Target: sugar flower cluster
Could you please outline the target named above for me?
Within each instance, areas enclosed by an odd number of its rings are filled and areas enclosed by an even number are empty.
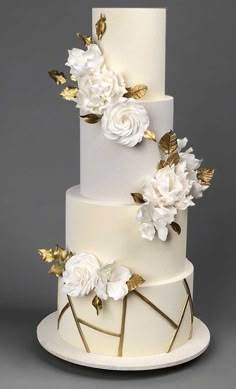
[[[127,92],[125,82],[121,74],[115,72],[107,67],[102,53],[97,44],[92,43],[83,50],[76,48],[69,50],[69,56],[66,65],[70,67],[71,74],[78,84],[78,92],[75,100],[83,115],[92,114],[97,115],[101,117],[101,125],[105,136],[109,139],[126,146],[133,147],[138,143],[142,141],[145,133],[149,126],[149,117],[145,108],[134,99],[123,97]]]

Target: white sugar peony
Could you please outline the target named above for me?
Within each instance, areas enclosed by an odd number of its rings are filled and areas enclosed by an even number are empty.
[[[159,240],[166,241],[168,234],[168,225],[174,221],[175,216],[177,212],[176,208],[172,206],[169,207],[156,208],[149,202],[142,205],[139,209],[137,213],[137,220],[142,237],[149,240],[153,240],[153,239],[157,230]]]
[[[108,70],[104,67],[101,71],[91,75],[86,75],[80,78],[78,85],[79,85],[79,90],[77,96],[77,107],[83,110],[84,114],[90,113],[102,115],[107,108],[119,102],[126,91],[124,79],[121,75],[116,73],[111,70]]]
[[[107,300],[109,296],[115,300],[123,299],[127,295],[128,291],[127,282],[131,276],[129,269],[120,265],[115,262],[111,262],[113,263],[109,263],[102,267],[98,273],[98,281],[95,288],[95,291],[98,297],[99,297],[103,300]]]
[[[69,51],[69,56],[66,65],[70,67],[70,71],[72,75],[76,77],[77,81],[82,76],[87,74],[91,74],[95,72],[100,70],[104,63],[104,58],[99,48],[96,44],[92,44],[88,46],[87,50],[83,50],[75,48]]]
[[[186,161],[186,170],[189,172],[195,170],[197,170],[200,166],[202,161],[196,158],[194,154],[193,155],[193,150],[194,149],[190,148],[183,152],[180,151],[184,148],[185,148],[188,142],[188,140],[186,137],[182,139],[178,139],[178,150],[180,158],[180,162]]]
[[[173,206],[180,210],[184,210],[188,207],[194,205],[192,201],[193,197],[190,193],[192,187],[193,181],[188,179],[188,172],[186,172],[186,162],[182,162],[176,165],[178,166],[173,165],[171,166],[167,165],[167,166],[157,171],[154,177],[147,179],[144,187],[143,196],[145,200],[151,202],[153,206],[159,208]]]
[[[107,110],[105,111],[101,122],[104,134],[108,139],[113,140],[123,145],[130,147],[134,147],[138,143],[142,141],[145,132],[149,126],[149,119],[148,114],[146,110],[143,106],[139,104],[133,99],[129,99],[123,98],[119,103],[113,106],[109,106]]]
[[[68,295],[73,297],[82,296],[88,295],[94,288],[98,280],[98,271],[100,267],[99,263],[96,257],[90,254],[82,253],[82,254],[73,256],[67,261],[65,266],[65,270],[62,275],[64,284],[63,291]]]

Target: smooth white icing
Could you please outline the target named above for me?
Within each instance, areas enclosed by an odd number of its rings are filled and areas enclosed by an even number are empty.
[[[132,199],[130,195],[131,192],[140,192],[146,176],[154,174],[160,157],[159,149],[156,143],[152,141],[144,139],[142,143],[132,148],[121,145],[106,138],[102,131],[100,123],[96,124],[88,124],[81,120],[80,125],[80,177],[81,193],[86,197],[97,200],[116,201],[131,203]],[[141,103],[147,109],[150,119],[150,127],[155,133],[158,140],[165,133],[173,128],[173,108],[174,102],[172,97],[166,96],[157,101]]]
[[[137,84],[144,84],[148,86],[149,90],[144,99],[148,101],[155,99],[160,96],[165,95],[165,59],[166,9],[154,8],[93,8],[93,39],[97,42],[95,25],[99,18],[101,13],[106,16],[107,30],[102,39],[98,43],[105,57],[107,65],[112,69],[123,74],[128,86],[133,86]]]
[[[79,186],[76,186],[69,189],[66,194],[66,244],[68,249],[76,253],[88,252],[97,256],[101,264],[105,264],[110,259],[116,260],[136,273],[141,274],[147,282],[156,282],[165,280],[176,276],[184,271],[186,257],[187,211],[179,212],[176,220],[180,225],[182,230],[181,235],[177,235],[171,228],[166,242],[160,241],[157,237],[151,242],[141,238],[136,219],[137,210],[139,205],[135,204],[130,205],[101,202],[87,199],[80,195]]]
[[[166,352],[175,331],[166,320],[131,292],[128,297],[127,304],[124,341],[123,356],[134,356],[149,355]],[[180,319],[187,296],[183,283],[183,279],[187,279],[192,294],[193,280],[193,267],[191,263],[187,261],[185,269],[181,276],[176,279],[168,280],[164,283],[151,286],[145,286],[145,284],[137,290],[140,292],[178,324]],[[93,294],[82,298],[72,298],[73,304],[75,308],[77,316],[98,327],[118,333],[120,332],[121,324],[122,301],[107,300],[101,313],[97,316],[94,308],[91,303],[94,295]],[[91,352],[101,354],[117,356],[119,338],[100,333],[83,325],[81,326],[91,351]],[[61,319],[59,331],[64,340],[78,348],[84,350],[84,348],[72,315],[69,308]],[[189,306],[188,306],[181,326],[173,347],[173,350],[184,344],[189,338],[191,323],[191,314]],[[62,291],[61,279],[59,282],[59,305],[58,310],[60,312],[67,302],[67,297]]]

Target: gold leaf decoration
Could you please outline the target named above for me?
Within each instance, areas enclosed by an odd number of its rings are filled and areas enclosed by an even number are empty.
[[[133,87],[127,87],[127,93],[124,94],[124,97],[129,98],[139,99],[145,96],[146,92],[147,94],[148,87],[144,85],[140,84],[137,85]]]
[[[83,35],[79,33],[77,33],[77,37],[81,39],[86,47],[87,46],[88,46],[92,44],[93,42],[92,37],[87,35]]]
[[[103,307],[103,304],[101,299],[96,295],[93,299],[92,301],[92,305],[95,307],[97,314],[98,316],[101,311]]]
[[[77,81],[76,77],[72,74],[71,73],[70,78],[71,80],[75,82]]]
[[[214,173],[214,169],[208,168],[199,168],[197,172],[197,177],[201,184],[203,185],[207,185],[209,186],[213,177]]]
[[[145,203],[145,199],[144,201],[143,196],[141,193],[131,193],[131,197],[132,196],[135,203],[139,203],[140,204]]]
[[[100,15],[100,19],[97,21],[96,26],[96,33],[99,41],[100,40],[101,40],[106,31],[107,26],[106,25],[106,16],[101,13]]]
[[[61,85],[65,83],[66,81],[66,77],[64,73],[62,72],[60,72],[56,70],[52,70],[48,72],[48,73],[50,77],[51,78],[55,81],[57,85]]]
[[[177,142],[177,137],[175,133],[172,130],[165,134],[164,134],[160,140],[159,144],[161,151],[168,155],[169,155],[176,152],[177,150],[178,145]]]
[[[135,289],[139,286],[141,285],[146,281],[142,278],[143,277],[137,274],[133,274],[127,282],[128,290],[129,292],[134,290]]]
[[[167,160],[168,161],[166,161],[169,166],[176,165],[179,163],[180,159],[178,152],[175,152],[169,156]]]
[[[181,234],[181,228],[179,224],[175,222],[172,222],[170,225],[175,232],[179,235]]]
[[[69,252],[58,245],[56,245],[56,246],[53,251],[54,251],[54,259],[61,261],[66,261],[64,260],[71,258],[69,257],[73,256],[73,253],[71,252]]]
[[[167,166],[168,165],[167,161],[164,160],[160,160],[157,167],[158,170],[163,168]]]
[[[63,98],[64,99],[68,101],[73,101],[76,97],[78,92],[78,88],[77,87],[67,86],[60,94]]]
[[[150,131],[149,129],[145,131],[144,134],[144,138],[150,140],[154,141],[155,143],[156,141],[156,137],[155,133],[151,130]]]
[[[48,272],[50,274],[52,274],[58,277],[60,277],[62,274],[64,270],[64,265],[60,263],[61,264],[57,263],[55,264],[53,264],[50,268]]]
[[[95,124],[99,122],[101,118],[102,117],[100,117],[95,114],[89,114],[85,115],[79,117],[82,118],[86,123],[91,124]]]
[[[48,262],[49,263],[53,261],[54,259],[54,250],[52,249],[43,248],[38,250],[38,253],[42,258],[44,262]]]

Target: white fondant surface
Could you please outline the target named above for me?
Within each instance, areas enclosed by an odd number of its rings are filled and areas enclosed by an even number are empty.
[[[131,203],[132,199],[130,195],[131,192],[140,192],[145,179],[148,175],[153,175],[160,159],[160,153],[156,142],[148,140],[143,140],[143,142],[132,148],[121,145],[106,138],[103,133],[100,123],[96,124],[88,124],[81,120],[80,123],[80,177],[81,193],[86,197],[97,200],[118,201]],[[147,109],[150,119],[150,127],[155,133],[158,140],[165,133],[173,128],[173,97],[166,96],[159,101],[142,103]]]
[[[143,98],[149,101],[161,96],[165,95],[165,58],[166,10],[158,8],[95,8],[93,11],[93,39],[97,41],[95,25],[99,18],[101,13],[106,16],[107,30],[102,39],[98,43],[101,48],[108,66],[115,71],[120,73],[124,76],[127,86],[133,86],[137,84],[143,84],[147,85],[149,89],[147,95]]]
[[[103,264],[111,259],[118,260],[125,266],[129,267],[132,271],[142,275],[147,282],[165,281],[169,278],[176,276],[184,271],[186,262],[187,211],[178,212],[176,220],[181,226],[182,231],[179,236],[170,228],[168,239],[166,242],[162,242],[157,236],[151,241],[142,238],[136,220],[136,215],[139,205],[134,203],[131,205],[127,204],[102,202],[87,199],[80,195],[79,185],[69,189],[66,194],[66,244],[68,249],[77,253],[88,252],[96,255],[101,263]]]

